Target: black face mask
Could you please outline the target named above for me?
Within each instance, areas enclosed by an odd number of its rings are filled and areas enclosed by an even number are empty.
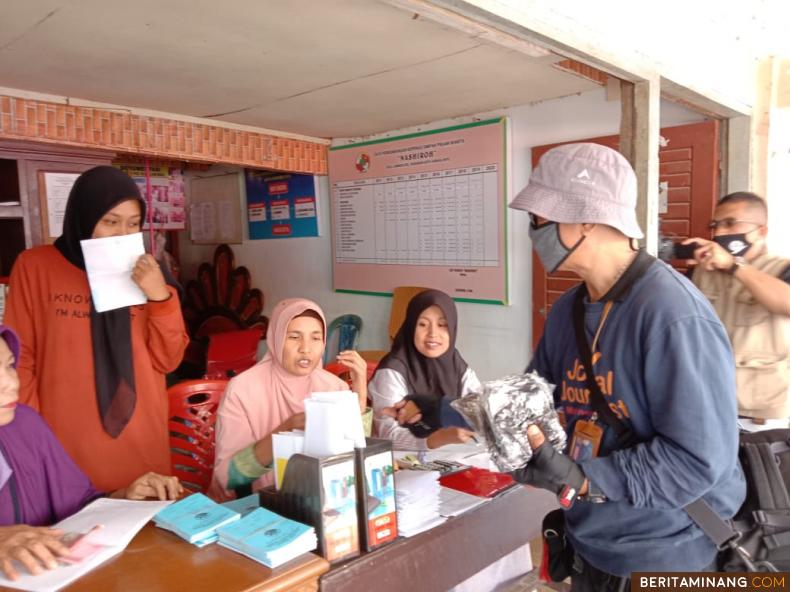
[[[734,256],[741,256],[747,252],[752,245],[753,244],[746,239],[746,235],[744,232],[739,234],[735,234],[715,236],[713,240]]]

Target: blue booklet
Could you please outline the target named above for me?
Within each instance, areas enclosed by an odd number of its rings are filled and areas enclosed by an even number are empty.
[[[242,519],[218,530],[219,544],[241,553],[270,567],[274,567],[305,552],[315,549],[317,544],[314,528],[283,517],[264,508],[257,508]]]
[[[243,498],[233,500],[220,504],[223,506],[239,513],[242,518],[260,507],[260,499],[258,493],[254,493]]]
[[[169,505],[154,516],[154,521],[157,525],[174,532],[191,543],[212,538],[214,531],[220,527],[240,519],[240,514],[213,501],[201,493],[197,493]]]

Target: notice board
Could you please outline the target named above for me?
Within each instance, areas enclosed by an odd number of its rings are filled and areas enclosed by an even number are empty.
[[[154,229],[159,230],[182,230],[186,228],[185,184],[183,171],[179,168],[158,164],[152,164],[149,168],[150,190],[150,201],[149,199],[145,168],[144,164],[119,162],[113,165],[130,176],[138,186],[141,195],[151,209],[150,215],[153,221]],[[145,223],[146,228],[149,214],[147,212]]]
[[[315,181],[312,175],[284,173],[276,173],[247,169],[245,175],[249,239],[262,239],[312,237],[318,236],[318,219]]]
[[[195,244],[215,244],[228,243],[237,244],[242,242],[241,204],[242,180],[241,173],[229,173],[212,176],[193,178],[190,185],[189,206],[190,237]]]
[[[506,117],[368,142],[332,147],[329,154],[332,224],[333,282],[335,291],[389,295],[397,286],[420,286],[440,289],[460,301],[506,304],[508,300],[505,219],[507,142]]]

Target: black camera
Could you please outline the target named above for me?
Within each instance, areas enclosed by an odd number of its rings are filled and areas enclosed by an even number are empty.
[[[669,237],[665,237],[659,234],[658,249],[658,258],[666,262],[674,260],[685,260],[694,258],[694,252],[700,245],[695,242],[687,244],[683,244],[680,242],[675,242]]]

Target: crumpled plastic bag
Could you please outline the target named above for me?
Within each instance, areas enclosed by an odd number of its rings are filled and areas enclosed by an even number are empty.
[[[451,402],[452,406],[461,413],[470,425],[485,441],[492,459],[501,471],[508,472],[524,467],[532,457],[532,450],[527,437],[527,427],[531,424],[538,424],[550,444],[559,452],[563,452],[566,444],[566,433],[561,425],[553,404],[554,386],[534,372],[521,375],[511,375],[495,380],[484,382],[480,392],[471,393]]]

